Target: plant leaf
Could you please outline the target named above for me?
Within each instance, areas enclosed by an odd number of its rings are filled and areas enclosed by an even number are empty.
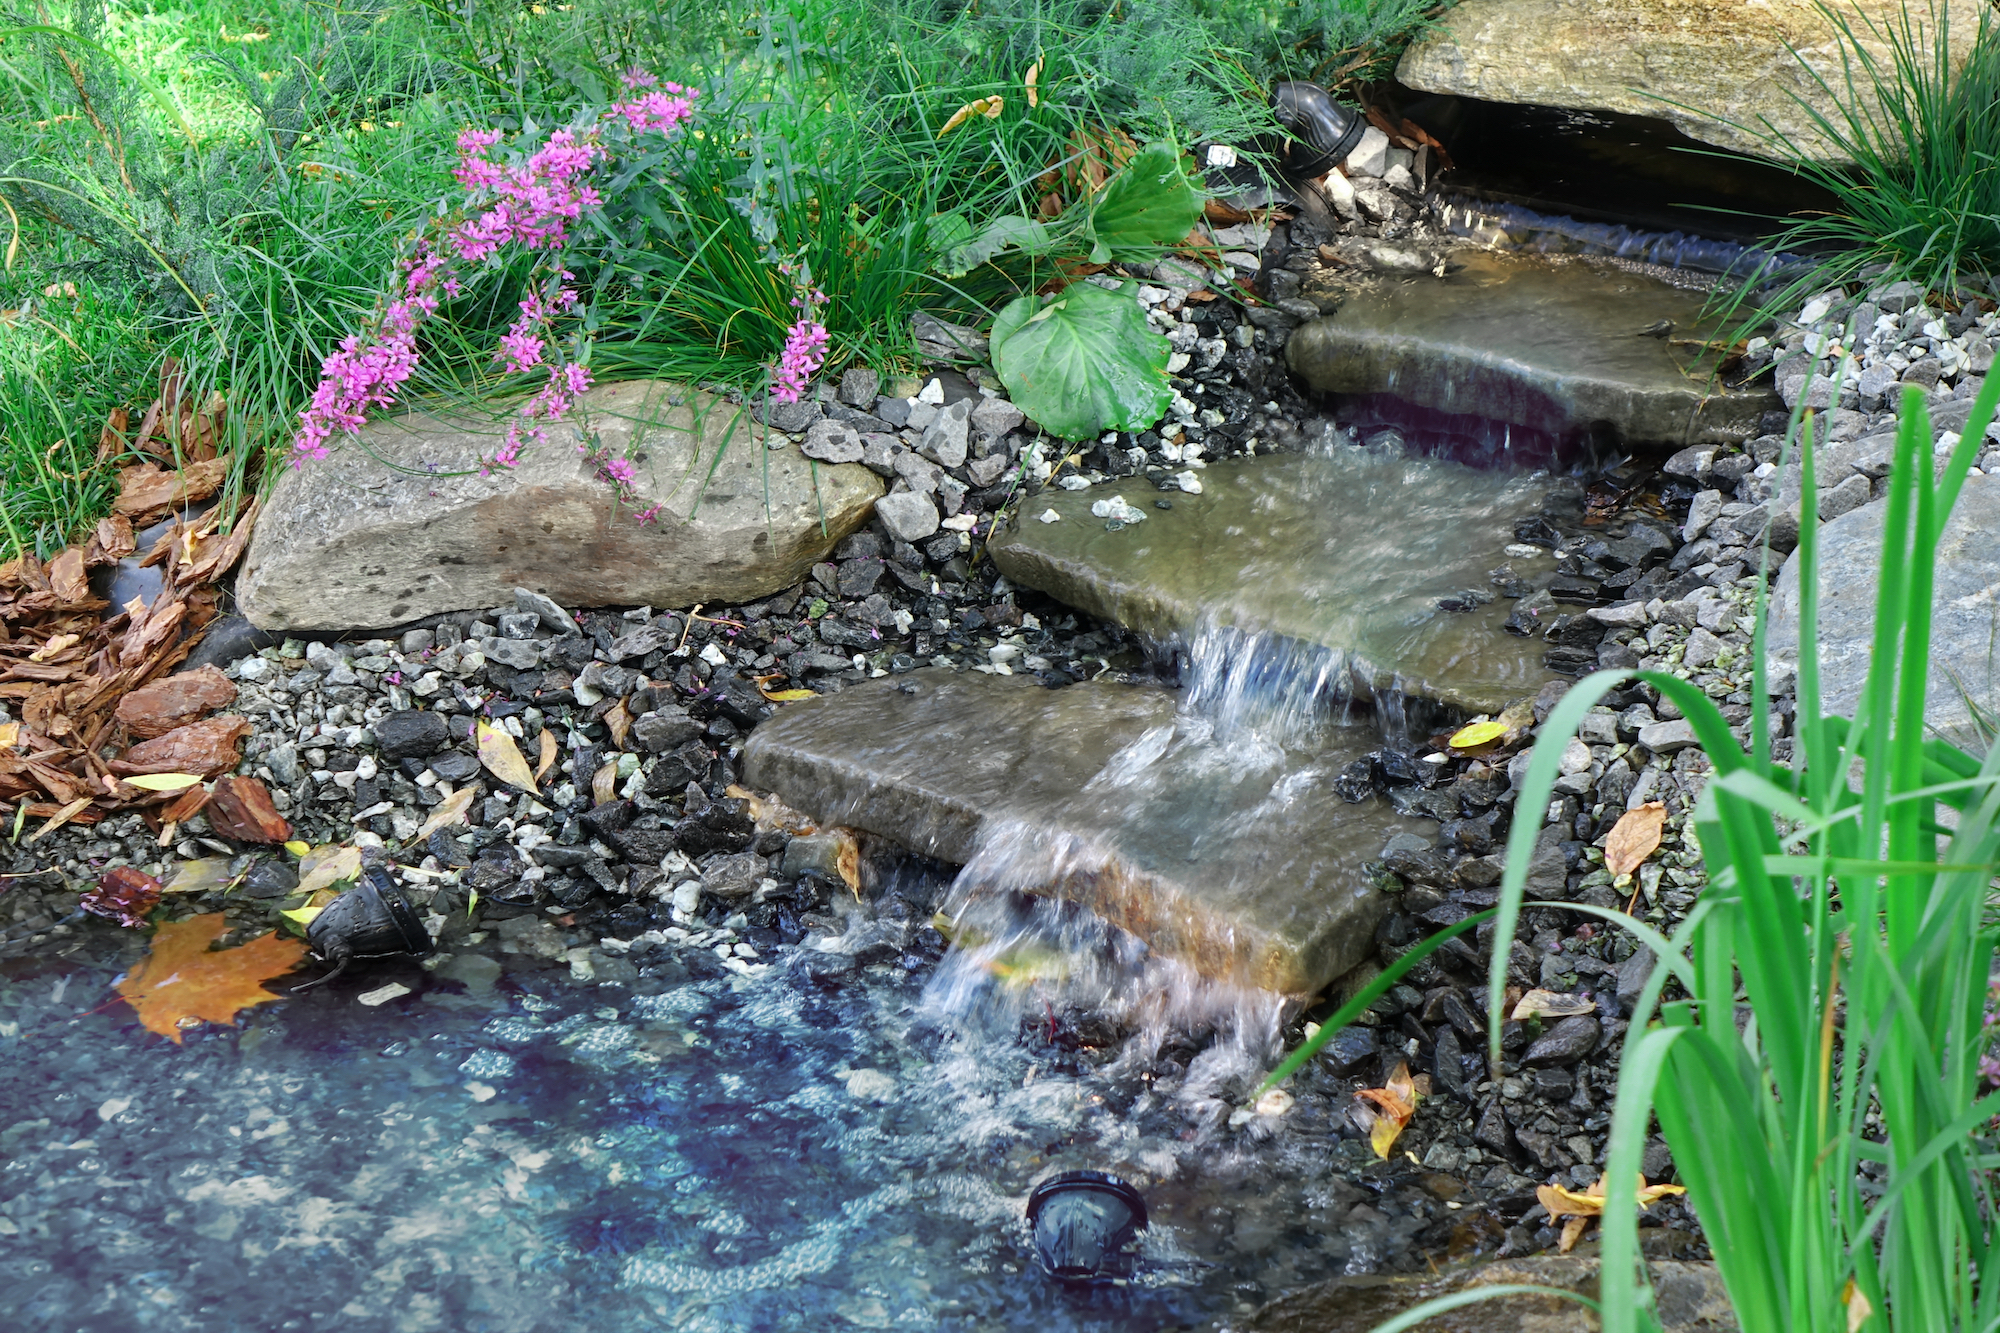
[[[1468,749],[1480,746],[1506,735],[1509,729],[1506,723],[1495,720],[1468,724],[1450,737],[1448,743],[1451,748]]]
[[[801,701],[810,698],[817,697],[817,693],[813,690],[801,688],[762,692],[768,701],[784,703]]]
[[[430,814],[413,839],[414,843],[422,843],[439,830],[464,821],[475,794],[475,788],[469,784],[459,788],[433,808]]]
[[[225,889],[232,883],[232,877],[228,871],[229,859],[211,856],[182,862],[175,876],[164,888],[164,892],[171,893],[207,892]]]
[[[991,220],[977,234],[945,251],[945,259],[940,271],[947,277],[956,278],[1008,251],[1031,255],[1046,254],[1054,245],[1049,229],[1040,222],[1021,215],[1004,215]]]
[[[1182,242],[1203,214],[1204,196],[1188,179],[1180,151],[1168,141],[1158,141],[1141,150],[1127,165],[1106,183],[1091,214],[1091,229],[1095,244],[1106,248],[1108,260],[1142,256]]]
[[[538,762],[534,771],[535,778],[538,782],[555,763],[558,757],[558,744],[552,732],[546,728],[540,733]]]
[[[201,775],[182,773],[157,773],[136,775],[122,779],[127,785],[154,792],[171,792],[180,791],[203,781]]]
[[[1370,1133],[1370,1143],[1378,1158],[1386,1160],[1394,1143],[1413,1115],[1419,1098],[1406,1062],[1400,1062],[1383,1088],[1360,1090],[1354,1095],[1374,1105],[1376,1118]]]
[[[1110,429],[1143,430],[1159,420],[1175,398],[1165,372],[1170,344],[1148,326],[1143,309],[1127,288],[1114,291],[1081,281],[1067,288],[1056,301],[1038,308],[1035,297],[1026,294],[1007,305],[995,320],[991,340],[992,361],[1015,403],[1046,430],[1068,439],[1087,439]]]
[[[308,952],[305,943],[268,933],[237,948],[211,952],[209,946],[229,929],[225,917],[217,912],[159,926],[148,954],[117,986],[147,1029],[181,1044],[183,1031],[201,1021],[232,1024],[240,1009],[282,998],[262,988],[265,980],[291,972]]]
[[[539,796],[535,777],[509,733],[482,720],[476,724],[476,748],[482,764],[501,781]]]
[[[357,878],[361,870],[360,848],[352,845],[330,845],[317,847],[300,860],[300,880],[295,892],[311,893],[339,882]]]
[[[1606,868],[1615,876],[1630,874],[1659,847],[1666,815],[1664,804],[1649,802],[1621,816],[1608,836],[1605,851]]]

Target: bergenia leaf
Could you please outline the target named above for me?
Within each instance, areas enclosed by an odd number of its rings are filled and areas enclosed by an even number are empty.
[[[1111,429],[1140,431],[1156,423],[1175,399],[1166,371],[1170,348],[1166,338],[1152,331],[1129,285],[1116,291],[1080,281],[1043,306],[1032,296],[1022,296],[1005,307],[995,319],[991,339],[993,363],[1014,402],[1045,430],[1074,441],[1089,438]]]

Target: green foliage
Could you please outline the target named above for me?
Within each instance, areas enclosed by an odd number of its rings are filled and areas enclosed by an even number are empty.
[[[1143,308],[1128,288],[1115,291],[1081,281],[1041,303],[1032,295],[1021,296],[1004,308],[994,321],[991,339],[993,363],[1014,402],[1047,431],[1072,440],[1086,439],[1108,429],[1140,430],[1157,421],[1174,399],[1165,371],[1170,349],[1166,339],[1148,328]]]
[[[1843,5],[1819,4],[1839,41],[1843,69],[1833,80],[1812,76],[1837,109],[1827,114],[1801,101],[1814,129],[1853,165],[1818,160],[1768,126],[1743,126],[1798,173],[1836,198],[1835,209],[1791,223],[1773,238],[1771,248],[1815,255],[1817,260],[1770,291],[1759,291],[1769,272],[1756,274],[1725,298],[1727,310],[1755,309],[1740,332],[1794,310],[1807,297],[1867,273],[1881,282],[1910,279],[1928,291],[1959,292],[1965,279],[2000,273],[2000,21],[1989,6],[1980,5],[1973,40],[1962,65],[1953,60],[1949,7],[1927,0],[1880,21]]]

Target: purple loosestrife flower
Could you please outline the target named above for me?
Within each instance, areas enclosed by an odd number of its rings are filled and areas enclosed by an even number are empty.
[[[636,465],[627,459],[615,459],[605,463],[602,469],[605,475],[621,488],[630,486],[636,479],[637,475]]]
[[[796,321],[790,331],[774,376],[772,397],[781,404],[798,402],[814,374],[823,362],[829,331],[815,319],[809,316]]]

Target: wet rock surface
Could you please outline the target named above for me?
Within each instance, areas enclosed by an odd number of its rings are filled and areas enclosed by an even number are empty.
[[[635,382],[594,389],[580,401],[603,448],[634,461],[638,472],[627,501],[570,444],[567,422],[511,469],[485,464],[504,437],[506,425],[415,414],[373,423],[364,432],[368,448],[397,467],[384,467],[356,449],[339,465],[288,469],[270,494],[238,579],[237,600],[250,621],[266,629],[319,630],[391,625],[492,602],[522,584],[566,604],[672,604],[750,600],[792,585],[868,515],[882,484],[858,464],[812,465],[791,445],[766,450],[763,431],[727,402],[659,383]],[[642,525],[632,515],[656,506],[657,518]]]
[[[1682,445],[1739,442],[1754,433],[1761,414],[1778,405],[1768,389],[1712,391],[1705,371],[1695,366],[1694,346],[1714,331],[1703,311],[1705,295],[1589,259],[1502,254],[1469,248],[1444,248],[1412,258],[1414,273],[1392,274],[1350,287],[1335,313],[1305,323],[1290,337],[1286,355],[1292,371],[1318,391],[1351,394],[1389,393],[1436,411],[1481,416],[1604,447],[1626,443]]]
[[[994,539],[991,556],[1009,579],[1156,637],[1189,636],[1212,624],[1332,650],[1363,696],[1394,690],[1475,711],[1496,710],[1547,681],[1541,645],[1496,632],[1518,605],[1494,589],[1496,565],[1508,564],[1514,526],[1537,513],[1546,491],[1540,483],[1438,462],[1337,446],[1322,455],[1292,455],[1219,464],[1204,471],[1200,494],[1174,496],[1169,510],[1148,505],[1145,491],[1123,490],[1144,521],[1105,520],[1095,491],[1048,498]],[[1548,579],[1549,560],[1534,548],[1515,558],[1507,580]]]
[[[854,825],[952,863],[968,863],[966,875],[1000,887],[1065,897],[1209,976],[1289,994],[1313,992],[1361,959],[1385,905],[1364,865],[1388,832],[1402,825],[1384,800],[1351,805],[1334,797],[1329,779],[1367,745],[1357,734],[1292,754],[1265,741],[1216,739],[1206,721],[1176,719],[1173,692],[1104,683],[1048,692],[1024,680],[924,671],[788,709],[752,735],[743,759],[746,782],[768,788],[821,822]]]

